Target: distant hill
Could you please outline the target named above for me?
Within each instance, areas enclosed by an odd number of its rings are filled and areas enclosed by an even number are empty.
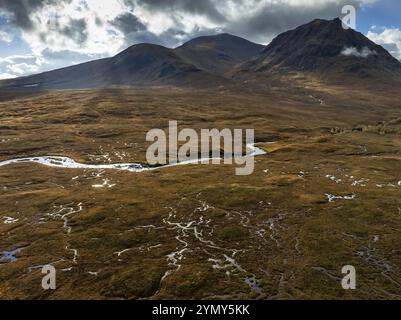
[[[322,20],[318,19],[292,30],[279,35],[266,47],[259,57],[245,63],[238,68],[237,76],[245,74],[263,74],[267,76],[274,74],[284,74],[290,72],[307,72],[328,78],[336,78],[340,76],[352,76],[352,78],[380,77],[382,76],[401,75],[401,63],[382,47],[374,43],[362,34],[351,29],[345,30],[342,26],[341,20],[337,18],[333,20]]]
[[[171,49],[156,45],[150,44],[139,44],[130,47],[119,54],[111,58],[97,60],[73,66],[26,77],[8,80],[0,82],[0,86],[17,87],[31,87],[35,86],[47,89],[64,89],[91,88],[124,85],[199,85],[211,83],[223,83],[225,80],[221,77],[213,75],[185,62]]]
[[[236,65],[258,56],[263,50],[265,46],[254,43],[239,37],[228,34],[222,34],[214,36],[207,36],[196,38],[177,48],[175,51],[183,60],[201,69],[217,75],[223,75]]]
[[[39,74],[10,80],[0,81],[0,87],[27,88],[37,87],[43,89],[68,89],[91,88],[126,85],[131,86],[156,86],[161,85],[184,86],[216,86],[229,83],[229,80],[224,78],[224,73],[230,68],[237,64],[250,59],[257,55],[263,50],[264,46],[258,45],[241,38],[226,34],[196,38],[176,49],[170,49],[162,46],[150,44],[140,44],[132,46],[112,58],[102,59]]]

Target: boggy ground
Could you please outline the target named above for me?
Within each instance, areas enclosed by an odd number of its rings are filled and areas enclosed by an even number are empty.
[[[86,163],[144,162],[146,149],[145,134],[150,128],[167,128],[169,120],[178,120],[181,127],[202,128],[254,128],[258,142],[278,141],[276,144],[260,144],[269,153],[256,158],[255,173],[249,176],[236,176],[233,165],[194,165],[137,173],[103,170],[57,169],[29,163],[0,167],[0,298],[5,299],[169,299],[401,299],[401,253],[399,248],[401,225],[401,138],[395,127],[401,114],[399,95],[392,91],[381,93],[311,85],[307,89],[274,87],[263,93],[222,90],[208,91],[114,89],[89,91],[56,91],[0,102],[0,161],[24,156],[61,155]],[[44,291],[41,287],[41,265],[53,264],[57,271],[57,291]],[[351,264],[357,269],[357,291],[344,291],[341,286],[341,268]],[[392,123],[391,130],[383,130],[383,124]]]

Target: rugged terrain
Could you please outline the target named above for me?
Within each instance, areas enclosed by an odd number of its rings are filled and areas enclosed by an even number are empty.
[[[255,128],[257,139],[269,154],[258,157],[254,174],[246,177],[235,176],[233,166],[195,165],[162,169],[146,173],[133,173],[108,170],[57,169],[29,163],[0,167],[0,253],[0,294],[2,298],[66,299],[179,299],[207,298],[264,299],[397,299],[401,297],[401,281],[399,235],[401,229],[400,120],[399,94],[394,90],[380,96],[375,92],[315,85],[307,90],[279,87],[263,93],[212,91],[110,89],[105,91],[58,91],[2,102],[0,106],[0,161],[24,156],[63,155],[87,163],[143,162],[147,145],[145,135],[150,128],[166,128],[168,119],[177,119],[181,127],[204,128]],[[41,266],[50,263],[56,267],[58,290],[44,292],[41,287]],[[341,288],[341,268],[349,263],[357,268],[358,290],[349,292]]]
[[[199,38],[175,50],[146,44],[129,48],[115,57],[34,76],[0,82],[0,299],[380,299],[401,299],[401,257],[399,245],[401,226],[401,123],[399,63],[384,50],[355,31],[339,28],[338,21],[317,20],[279,36],[260,53],[259,46],[229,35]],[[256,140],[267,153],[256,157],[255,172],[249,176],[236,176],[233,165],[192,165],[163,168],[140,173],[106,169],[83,169],[57,168],[34,163],[16,163],[5,165],[4,161],[17,158],[46,156],[67,157],[84,164],[144,163],[147,148],[146,133],[153,128],[167,129],[169,120],[177,120],[181,128],[255,129]],[[43,291],[41,267],[50,263],[57,269],[57,291]],[[354,265],[357,272],[357,291],[342,290],[342,266]],[[53,90],[62,88],[82,88],[78,90]]]

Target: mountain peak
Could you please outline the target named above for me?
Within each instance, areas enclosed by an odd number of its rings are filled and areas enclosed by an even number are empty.
[[[311,21],[310,24],[338,24],[342,23],[341,19],[339,17],[335,17],[337,18],[331,19],[332,20],[318,18]],[[305,24],[306,25],[309,23]]]
[[[364,77],[379,72],[400,72],[400,63],[383,48],[370,40],[362,34],[352,29],[343,29],[341,19],[337,18],[333,20],[316,19],[295,29],[283,33],[276,37],[265,49],[260,57],[252,63],[252,70],[262,72],[296,72],[301,71],[312,72],[324,75],[329,75],[334,73],[353,74],[358,74]]]
[[[119,57],[129,55],[133,53],[144,52],[150,53],[151,52],[154,54],[158,52],[162,52],[164,53],[169,51],[170,49],[167,48],[160,45],[147,43],[138,43],[140,44],[136,44],[132,45],[116,55],[116,57]]]
[[[202,36],[191,40],[179,47],[175,49],[175,52],[185,61],[196,66],[200,69],[205,70],[214,74],[223,74],[229,70],[235,65],[251,59],[260,54],[264,47],[263,45],[256,44],[240,37],[225,33],[209,36]]]
[[[202,36],[194,38],[185,43],[181,46],[175,49],[192,47],[196,46],[209,45],[213,45],[214,47],[218,47],[222,49],[229,49],[235,46],[243,45],[261,48],[263,46],[252,42],[243,38],[227,33],[222,33],[218,34],[205,36]]]

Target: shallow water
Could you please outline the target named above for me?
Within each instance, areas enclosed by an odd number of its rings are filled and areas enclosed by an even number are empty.
[[[17,260],[17,259],[16,255],[22,251],[23,250],[22,248],[18,248],[18,249],[11,251],[6,251],[0,252],[0,262],[13,262]]]
[[[30,157],[14,159],[3,161],[0,162],[0,167],[21,163],[35,163],[52,167],[74,169],[105,169],[125,171],[138,173],[148,171],[177,166],[195,164],[200,164],[209,161],[218,159],[222,160],[222,158],[207,158],[197,159],[180,162],[178,163],[155,167],[145,166],[139,163],[115,164],[102,164],[98,165],[92,164],[85,164],[79,163],[72,159],[67,157],[55,156],[41,156],[39,157]],[[255,146],[255,144],[248,144],[247,148],[252,152],[245,157],[253,157],[266,154],[265,151]]]

